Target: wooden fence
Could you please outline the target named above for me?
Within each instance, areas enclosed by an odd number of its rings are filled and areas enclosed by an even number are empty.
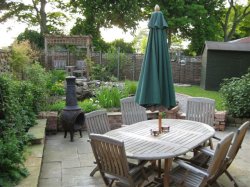
[[[201,57],[188,57],[184,56],[183,55],[182,60],[172,59],[171,62],[173,78],[174,83],[191,84],[199,85],[200,84],[201,74]],[[115,55],[112,60],[115,60],[117,64],[117,69],[114,76],[118,77],[119,75],[119,80],[123,80],[127,79],[130,80],[134,80],[138,81],[139,77],[144,55],[142,54],[126,54],[120,57],[117,53],[116,57]],[[110,59],[109,58],[109,54],[105,53],[97,52],[93,53],[92,54],[92,60],[96,63],[103,64],[103,65],[107,64]],[[118,67],[118,63],[120,64]]]

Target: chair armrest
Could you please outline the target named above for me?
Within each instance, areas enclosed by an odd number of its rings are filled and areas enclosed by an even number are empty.
[[[212,150],[206,147],[202,147],[197,150],[207,155],[212,157],[213,155],[214,157],[214,150]]]
[[[148,162],[147,160],[144,160],[140,161],[138,165],[132,164],[131,165],[133,166],[131,170],[130,168],[129,174],[133,175],[134,174],[136,173],[143,168],[144,168],[145,164],[149,163]]]
[[[210,175],[206,172],[191,165],[181,160],[178,160],[178,159],[174,161],[178,164],[180,164],[178,165],[186,169],[187,170],[188,170],[195,173],[203,175],[207,177]]]
[[[215,136],[211,137],[213,138],[220,141],[222,139],[220,138]]]

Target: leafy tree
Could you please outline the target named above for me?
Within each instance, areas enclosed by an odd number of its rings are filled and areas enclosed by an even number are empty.
[[[224,41],[230,41],[233,37],[235,34],[237,30],[237,27],[239,27],[241,22],[246,20],[245,19],[250,16],[250,4],[249,0],[246,6],[238,4],[237,1],[238,0],[228,0],[229,6],[229,8],[225,9],[224,10],[224,15],[223,20],[222,18],[220,22],[223,32]],[[249,30],[249,27],[248,28]]]
[[[250,36],[250,15],[246,16],[248,17],[245,17],[239,25],[237,29],[236,27],[236,31],[233,38],[235,39],[240,38],[241,38],[245,37]]]
[[[110,44],[110,47],[112,51],[116,51],[118,47],[119,49],[120,47],[120,52],[123,53],[134,53],[135,51],[133,47],[133,43],[127,43],[122,39],[118,39],[114,41],[108,44]]]
[[[149,31],[148,28],[143,28],[145,29],[140,30],[136,36],[135,36],[133,41],[134,47],[135,48],[137,53],[145,53],[147,42],[148,35]]]
[[[154,0],[149,3],[145,8],[145,13],[148,14],[152,12],[152,8],[155,4],[159,4],[164,15],[168,23],[168,42],[170,47],[171,45],[173,36],[178,37],[184,38],[188,39],[192,41],[191,46],[192,50],[196,51],[198,53],[200,52],[204,44],[204,41],[208,39],[213,41],[216,37],[216,33],[218,30],[218,21],[217,21],[220,16],[220,10],[223,6],[223,0],[218,0],[208,1],[204,0],[196,1],[180,0],[158,1]]]
[[[19,0],[13,1],[3,0],[5,1],[1,1],[1,6],[0,10],[1,10],[3,14],[0,18],[0,22],[5,22],[10,19],[15,17],[18,21],[27,23],[31,26],[39,26],[40,28],[40,32],[41,34],[45,34],[51,32],[59,32],[58,27],[59,26],[63,26],[65,22],[63,21],[66,17],[65,13],[61,11],[55,11],[55,9],[58,10],[63,5],[63,1],[57,0],[32,0],[31,2]],[[48,4],[50,5],[50,9],[54,10],[49,12],[46,12],[46,8]]]
[[[26,28],[24,32],[19,34],[17,38],[17,41],[23,41],[28,40],[34,47],[34,44],[37,48],[42,49],[44,48],[44,38],[41,34],[36,31],[27,29]]]
[[[108,44],[102,39],[100,31],[100,28],[90,19],[77,18],[76,22],[72,29],[71,28],[70,34],[75,35],[90,35],[92,36],[93,46],[95,46],[95,50],[100,51],[102,51],[107,52],[108,46]]]
[[[91,34],[93,38],[93,43],[97,50],[101,50],[107,53],[108,46],[101,37],[100,30],[101,27],[105,27],[107,28],[115,25],[125,30],[136,27],[136,21],[138,21],[140,17],[139,15],[140,9],[135,1],[131,1],[127,2],[123,1],[118,2],[114,3],[115,2],[109,0],[91,1],[84,0],[82,1],[71,1],[70,4],[73,13],[80,12],[85,18],[78,18],[75,25],[71,30],[71,34]]]
[[[70,1],[70,5],[72,8],[73,12],[80,12],[86,19],[91,21],[96,24],[96,28],[104,27],[108,28],[114,25],[115,25],[125,30],[129,29],[130,28],[136,28],[137,24],[137,22],[141,19],[141,15],[144,1],[140,0],[128,1],[122,1],[104,0],[92,1],[86,0],[78,1],[72,0]]]

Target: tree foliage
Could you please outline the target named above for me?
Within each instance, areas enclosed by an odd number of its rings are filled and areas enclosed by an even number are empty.
[[[249,35],[249,9],[250,5],[249,0],[247,5],[240,5],[237,0],[214,0],[210,1],[204,0],[195,1],[189,0],[154,0],[150,1],[140,0],[131,1],[123,0],[119,1],[107,0],[98,0],[94,1],[86,0],[78,1],[72,0],[68,1],[56,0],[31,0],[31,2],[18,0],[14,1],[9,1],[5,0],[1,2],[0,9],[2,13],[0,18],[0,22],[4,22],[10,18],[16,17],[20,21],[26,22],[32,25],[39,25],[41,33],[61,33],[59,28],[65,24],[66,14],[72,13],[77,18],[74,26],[71,30],[71,34],[79,34],[86,35],[91,34],[93,37],[93,43],[97,50],[105,51],[107,48],[107,43],[101,38],[100,30],[102,27],[109,28],[113,26],[117,26],[125,31],[131,30],[133,31],[137,28],[139,20],[140,21],[149,19],[155,4],[159,4],[164,15],[168,22],[169,27],[167,31],[168,33],[168,42],[170,47],[171,45],[173,36],[187,39],[191,41],[189,48],[199,54],[206,40],[220,41],[221,40],[227,41],[235,38],[244,37]],[[226,1],[229,5],[227,8]]]
[[[228,41],[230,41],[236,33],[237,30],[243,21],[247,21],[247,19],[245,18],[249,17],[250,13],[250,4],[249,0],[248,0],[248,4],[246,6],[238,4],[237,1],[238,0],[228,0],[229,7],[225,9],[224,8],[224,13],[222,18],[220,21],[221,26],[223,31],[223,37],[225,42]],[[246,26],[248,29],[246,30],[248,33],[249,35],[249,25],[247,26],[246,24]]]
[[[2,2],[1,0],[1,4],[0,9],[2,13],[2,14],[0,18],[0,22],[5,22],[10,19],[16,17],[17,21],[24,22],[31,26],[39,26],[40,28],[40,34],[44,34],[52,32],[59,32],[59,31],[58,27],[63,26],[65,23],[66,15],[63,11],[59,11],[60,9],[58,8],[62,7],[63,1],[57,0],[32,0],[30,4],[29,1],[24,1],[20,0],[12,1],[5,0]],[[45,11],[48,10],[48,3],[51,10],[52,11]]]
[[[25,29],[25,31],[19,34],[17,38],[17,41],[23,41],[28,40],[30,43],[34,48],[43,49],[44,47],[44,38],[41,34],[36,31],[27,29]]]
[[[224,104],[229,114],[230,114],[235,117],[250,117],[250,68],[249,68],[247,73],[239,78],[234,77],[229,79],[225,79],[222,84],[221,87],[220,91],[224,100]]]
[[[133,43],[128,43],[126,42],[122,39],[118,39],[116,40],[112,41],[114,42],[109,43],[111,51],[115,52],[119,48],[121,53],[134,53],[135,51],[133,47]]]

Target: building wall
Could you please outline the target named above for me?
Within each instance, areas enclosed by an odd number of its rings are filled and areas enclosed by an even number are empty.
[[[207,47],[205,47],[202,57],[201,70],[201,79],[200,84],[201,88],[205,89],[206,72],[207,62]]]
[[[205,87],[203,87],[207,90],[219,90],[221,84],[225,78],[238,77],[242,76],[242,75],[247,73],[247,70],[250,66],[250,52],[235,51],[209,50],[208,51],[207,61],[206,66],[207,64],[205,79]]]

